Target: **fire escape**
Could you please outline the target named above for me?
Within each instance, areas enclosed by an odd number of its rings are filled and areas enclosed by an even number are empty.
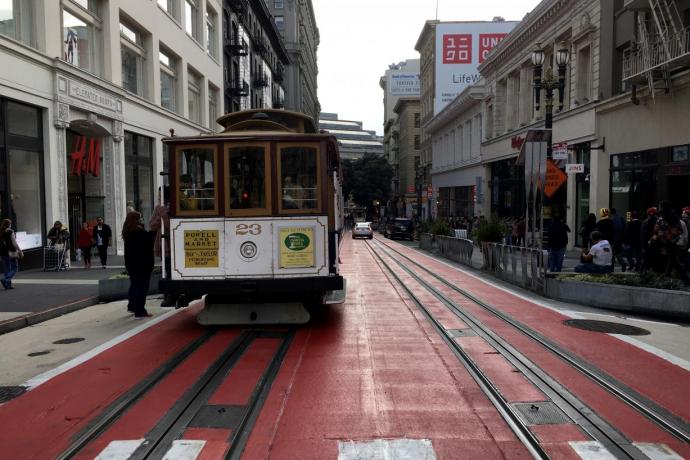
[[[677,7],[677,0],[626,0],[624,4],[625,8],[635,13],[636,40],[631,49],[623,57],[623,82],[632,85],[632,99],[637,103],[636,90],[638,85],[647,85],[650,96],[654,101],[656,95],[672,92],[672,76],[676,71],[686,68],[690,65],[690,27],[684,24]]]

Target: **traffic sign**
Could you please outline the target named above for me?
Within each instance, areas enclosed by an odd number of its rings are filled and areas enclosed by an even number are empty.
[[[565,143],[560,143],[558,144],[553,144],[552,149],[552,160],[568,160],[568,145]]]
[[[547,162],[547,168],[545,184],[544,191],[544,196],[551,198],[558,190],[563,184],[567,182],[567,176],[561,169],[557,167],[553,160],[549,159]]]

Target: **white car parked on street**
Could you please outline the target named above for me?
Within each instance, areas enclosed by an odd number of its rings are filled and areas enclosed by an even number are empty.
[[[373,239],[373,231],[370,222],[360,222],[355,224],[355,226],[353,229],[352,238],[354,239],[359,237],[364,238]]]

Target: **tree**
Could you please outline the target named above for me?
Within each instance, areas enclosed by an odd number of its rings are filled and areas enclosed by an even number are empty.
[[[346,199],[351,195],[354,202],[359,206],[365,206],[368,210],[372,210],[374,199],[382,203],[386,203],[390,196],[390,185],[394,173],[392,167],[384,157],[374,154],[365,154],[363,158],[350,162],[345,160],[343,169],[344,175],[343,194]]]

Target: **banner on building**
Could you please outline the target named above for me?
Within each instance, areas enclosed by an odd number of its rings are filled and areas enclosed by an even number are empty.
[[[438,114],[447,104],[451,102],[468,86],[478,83],[481,77],[477,68],[485,59],[489,52],[514,28],[517,22],[457,22],[453,23],[439,23],[436,27],[435,99],[434,114]]]
[[[399,72],[401,73],[394,73],[390,75],[390,94],[393,96],[401,96],[420,97],[420,86],[419,73]]]

